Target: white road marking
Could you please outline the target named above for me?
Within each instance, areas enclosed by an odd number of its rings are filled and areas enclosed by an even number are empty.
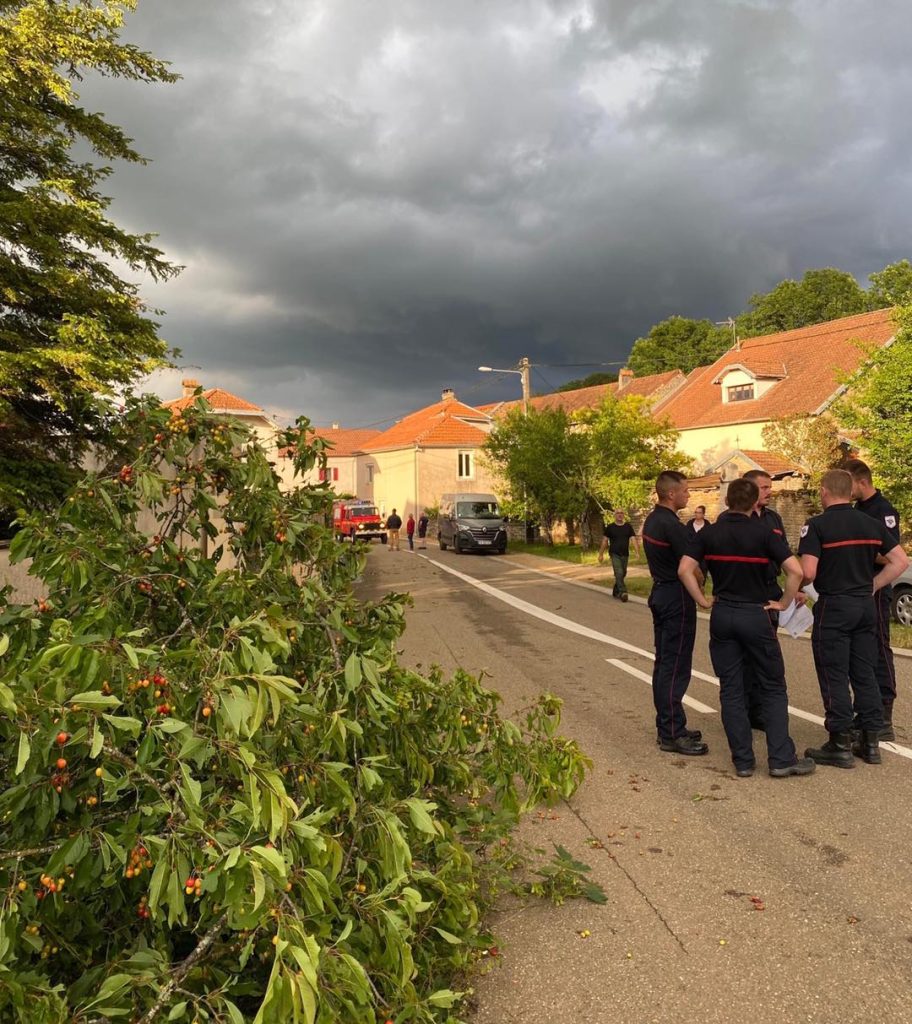
[[[468,575],[425,555],[419,555],[434,566],[460,579],[496,599],[531,616],[572,633],[631,652],[654,662],[654,653],[553,613]],[[789,705],[789,713],[795,717],[824,727],[824,718]],[[891,742],[881,742],[880,747],[912,761],[912,748]],[[692,676],[718,686],[718,679],[705,673],[692,670]]]
[[[651,686],[652,682],[652,677],[646,673],[618,659],[606,659],[607,662],[635,677],[642,680]],[[717,714],[715,709],[687,695],[683,696],[683,703],[687,705],[695,710],[705,714]]]

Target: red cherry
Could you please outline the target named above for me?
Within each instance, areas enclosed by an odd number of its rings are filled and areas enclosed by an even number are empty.
[[[57,734],[56,739],[56,743],[61,746],[65,745],[69,738],[69,734],[62,731]]]

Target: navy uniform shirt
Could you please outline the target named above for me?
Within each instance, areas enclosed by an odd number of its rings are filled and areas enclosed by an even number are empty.
[[[629,556],[630,539],[635,536],[635,531],[629,522],[618,524],[613,521],[603,528],[603,533],[609,542],[609,553],[625,557]]]
[[[761,517],[730,512],[719,517],[716,523],[702,530],[691,538],[687,554],[698,562],[706,561],[713,583],[713,596],[718,599],[764,604],[769,600],[769,575],[771,563],[775,571],[792,554],[786,542]]]
[[[855,509],[883,522],[889,534],[890,534],[898,544],[900,540],[900,531],[899,514],[893,505],[883,495],[879,489],[869,498],[857,501],[854,506]]]
[[[664,506],[656,505],[645,521],[642,532],[642,539],[651,576],[656,583],[678,582],[678,565],[687,548],[688,534],[685,526],[674,511]]]
[[[752,513],[752,517],[765,524],[778,537],[787,545],[788,541],[783,521],[778,512],[768,506],[764,506],[757,512]],[[783,593],[778,581],[779,565],[770,563],[767,574],[767,581],[768,587],[767,592],[770,599],[777,600]]]
[[[829,506],[823,513],[808,520],[801,530],[798,553],[818,556],[819,562],[814,586],[822,596],[846,595],[871,596],[873,579],[879,570],[876,560],[877,555],[885,555],[897,546],[897,541],[889,532],[884,522],[855,509],[848,502]]]

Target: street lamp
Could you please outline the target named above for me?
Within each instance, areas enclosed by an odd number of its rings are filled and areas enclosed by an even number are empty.
[[[523,410],[524,416],[528,416],[528,404],[530,393],[530,373],[531,365],[527,357],[522,357],[519,362],[519,368],[501,369],[485,366],[478,366],[479,372],[490,372],[519,374],[522,380]],[[525,485],[523,486],[524,525],[525,539],[526,543],[530,543],[530,528],[528,512],[528,505]]]
[[[530,395],[530,373],[531,365],[527,357],[523,357],[519,363],[519,368],[504,369],[487,366],[479,366],[478,371],[483,372],[510,373],[521,375],[522,380],[523,410],[525,415],[528,411],[528,403]]]

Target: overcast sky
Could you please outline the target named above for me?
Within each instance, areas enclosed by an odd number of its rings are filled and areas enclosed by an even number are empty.
[[[446,385],[471,404],[519,396],[519,378],[478,374],[478,364],[509,367],[528,354],[537,392],[598,368],[555,365],[622,361],[636,337],[670,313],[720,320],[743,309],[749,296],[810,267],[838,266],[864,278],[895,259],[912,256],[912,116],[911,8],[906,0],[605,0],[141,0],[123,36],[169,61],[184,78],[171,87],[86,82],[83,101],[125,128],[152,164],[119,169],[108,183],[117,220],[136,231],[156,231],[169,257],[187,268],[177,280],[143,292],[164,313],[162,333],[192,367],[156,385],[172,398],[183,374],[230,389],[285,418],[305,413],[317,422],[359,426],[391,419],[435,400]]]

